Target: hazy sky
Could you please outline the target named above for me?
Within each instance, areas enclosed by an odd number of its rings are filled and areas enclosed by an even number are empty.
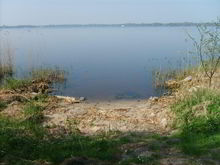
[[[30,24],[34,25],[51,24],[76,24],[99,23],[103,23],[107,24],[114,23],[124,23],[131,22],[136,23],[167,22],[182,22],[186,21],[197,22],[213,21],[220,16],[220,0],[0,0],[0,25],[25,25]]]

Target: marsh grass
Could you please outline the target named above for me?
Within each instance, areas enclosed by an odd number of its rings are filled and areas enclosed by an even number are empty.
[[[1,44],[0,55],[0,79],[4,77],[4,76],[13,75],[14,71],[14,59],[15,53],[13,49],[10,45],[9,43],[5,43],[7,44],[3,46]]]
[[[40,86],[36,88],[40,88],[41,87],[40,84],[46,84],[49,86],[55,84],[61,84],[65,82],[67,78],[67,76],[66,78],[67,72],[56,67],[57,68],[43,68],[31,70],[33,71],[29,73],[29,76],[22,78],[16,78],[12,76],[8,76],[4,75],[4,77],[1,81],[0,86],[0,88],[12,90],[17,91],[25,91],[32,90],[34,86],[34,85],[38,84]]]
[[[165,65],[166,66],[168,66],[168,68],[161,68],[163,67],[153,69],[152,74],[152,79],[153,87],[156,89],[162,89],[162,90],[167,88],[166,86],[166,82],[169,80],[181,80],[190,75],[194,75],[200,72],[201,72],[202,69],[200,64],[199,63],[198,58],[195,58],[192,54],[192,56],[182,58],[179,60],[175,62],[171,62],[168,60]]]
[[[180,81],[187,77],[187,76],[191,76],[196,77],[200,75],[203,77],[206,77],[202,64],[199,62],[197,58],[192,58],[192,60],[180,60],[183,62],[178,62],[179,65],[180,66],[175,68],[171,67],[167,69],[154,69],[152,73],[152,77],[153,87],[156,89],[161,89],[163,90],[167,88],[166,83],[167,81],[171,80]],[[217,72],[220,68],[220,63],[216,66],[217,70]],[[210,62],[206,60],[206,61],[203,62],[208,65],[209,65]],[[169,66],[169,63],[168,64]]]
[[[162,88],[160,89],[165,89],[167,88],[166,83],[167,81],[172,80],[178,81],[182,80],[188,76],[192,76],[201,72],[201,67],[199,66],[194,66],[196,67],[192,67],[185,69],[172,69],[160,71],[155,70],[152,72],[153,84],[154,88],[157,89]]]
[[[30,74],[29,72],[30,77],[34,80],[40,81],[49,82],[61,83],[65,81],[66,79],[67,72],[65,70],[61,69],[58,67],[48,68],[43,67],[39,68],[32,68]]]

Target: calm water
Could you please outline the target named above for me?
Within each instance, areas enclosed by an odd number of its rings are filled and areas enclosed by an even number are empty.
[[[152,69],[165,69],[173,67],[180,67],[178,61],[187,56],[187,52],[191,49],[191,44],[184,41],[187,37],[185,30],[194,33],[195,29],[191,27],[128,27],[124,28],[116,27],[107,27],[87,28],[54,28],[20,29],[5,29],[0,31],[1,39],[1,44],[8,42],[10,46],[14,51],[17,71],[17,75],[26,71],[32,66],[51,66],[58,66],[69,71],[67,82],[60,87],[59,94],[70,96],[83,96],[89,99],[113,99],[118,96],[140,98],[146,98],[151,96],[155,96],[159,94],[152,86]]]

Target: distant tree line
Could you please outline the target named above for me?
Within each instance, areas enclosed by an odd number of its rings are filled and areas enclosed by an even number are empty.
[[[201,23],[185,22],[179,23],[134,23],[116,24],[71,24],[53,25],[26,25],[8,26],[6,25],[0,26],[0,28],[56,28],[54,27],[59,28],[60,26],[60,28],[64,27],[68,28],[75,27],[155,27],[166,26],[170,27],[181,26],[214,26],[217,24],[213,23]]]

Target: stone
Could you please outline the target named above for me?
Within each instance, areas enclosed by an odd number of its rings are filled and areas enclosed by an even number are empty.
[[[76,103],[77,102],[76,98],[72,97],[64,96],[57,96],[59,95],[55,96],[59,99],[62,99],[69,103]]]
[[[35,92],[31,92],[31,95],[35,96],[39,94]]]
[[[154,101],[158,101],[159,98],[157,97],[150,97],[149,100]]]
[[[80,97],[79,100],[81,101],[85,101],[86,100],[85,97]]]
[[[85,98],[83,97],[78,98],[65,96],[60,96],[56,95],[57,98],[60,99],[61,99],[67,102],[72,104],[75,103],[79,103],[85,100]]]
[[[164,93],[163,92],[163,96],[168,96],[172,95],[172,91],[168,91]]]
[[[182,81],[187,82],[193,81],[192,80],[192,76],[189,76],[187,77]]]
[[[198,89],[195,87],[191,87],[189,90],[189,92],[196,92]]]
[[[167,127],[168,123],[166,118],[163,118],[160,123],[161,123],[162,127],[165,128]]]

